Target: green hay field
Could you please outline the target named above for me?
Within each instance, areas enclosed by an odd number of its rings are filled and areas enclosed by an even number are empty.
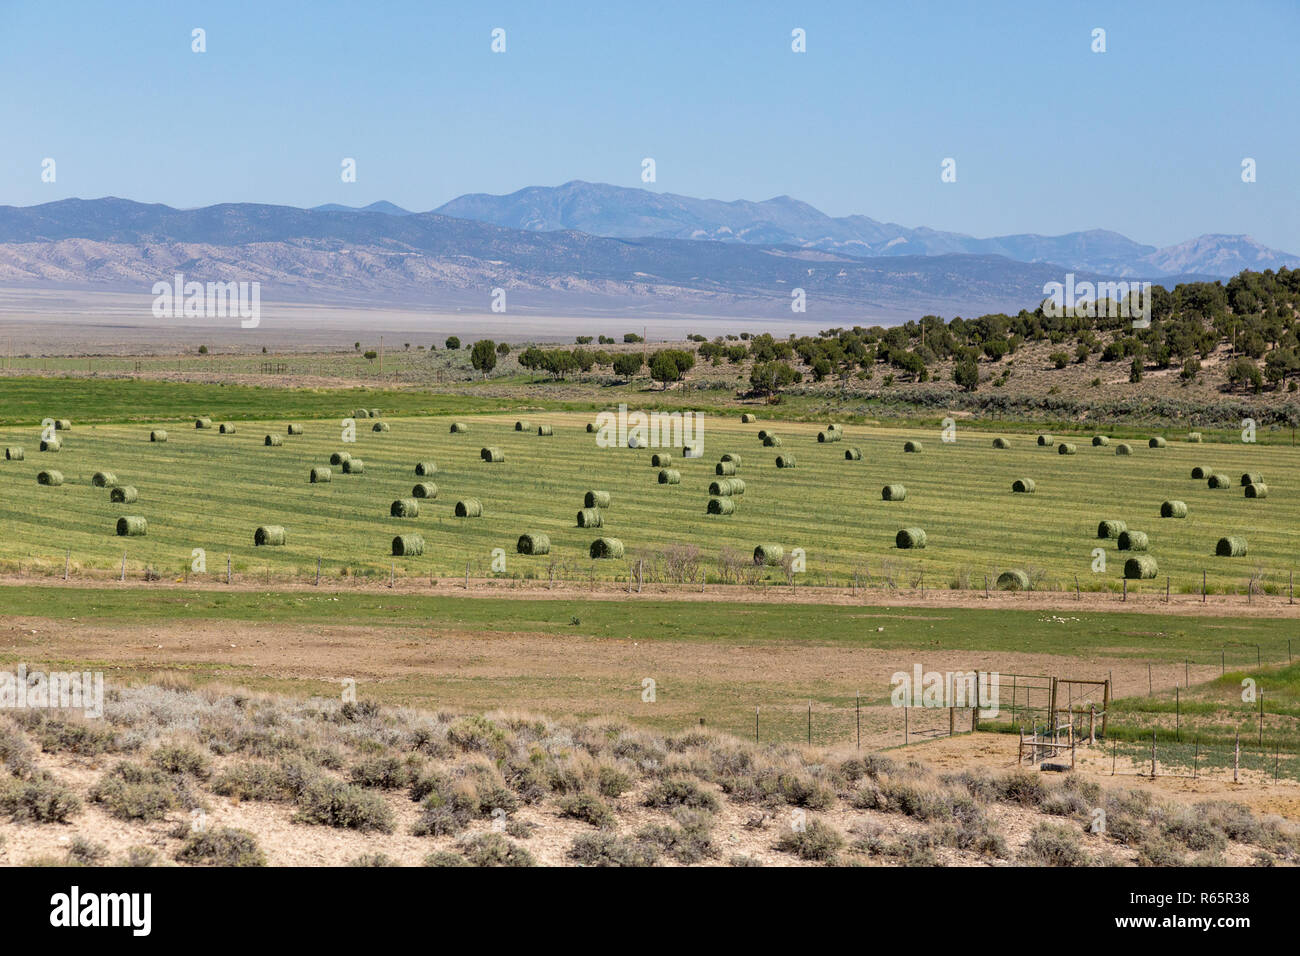
[[[1253,574],[1258,588],[1285,592],[1300,538],[1300,500],[1290,479],[1300,464],[1300,448],[1172,441],[1162,450],[1134,442],[1131,457],[1079,440],[1078,454],[1066,457],[1020,433],[1005,451],[992,448],[993,433],[959,428],[955,443],[943,443],[936,431],[847,426],[841,442],[818,444],[817,425],[707,417],[702,459],[686,459],[670,448],[681,485],[657,485],[650,449],[600,448],[585,427],[591,413],[455,414],[472,427],[467,435],[448,434],[451,417],[385,417],[392,430],[376,434],[360,419],[353,445],[340,440],[348,396],[335,393],[336,416],[239,422],[235,435],[193,428],[193,419],[156,422],[171,436],[166,444],[149,443],[150,423],[81,425],[74,421],[60,453],[40,453],[37,427],[0,427],[0,446],[22,445],[27,459],[0,463],[0,562],[61,569],[68,550],[75,567],[117,568],[126,550],[130,569],[149,565],[168,575],[190,567],[193,548],[205,550],[208,574],[224,573],[227,554],[238,570],[307,573],[320,557],[327,572],[389,572],[391,539],[398,533],[419,532],[427,542],[424,556],[396,559],[399,574],[418,575],[489,574],[495,548],[506,552],[506,577],[546,577],[553,561],[570,577],[626,578],[632,561],[679,544],[697,547],[710,581],[718,581],[723,548],[747,556],[759,542],[807,552],[803,583],[914,586],[981,588],[1009,568],[1029,569],[1040,587],[1119,588],[1125,554],[1095,536],[1098,520],[1113,517],[1149,534],[1161,576],[1129,587],[1163,592],[1167,574],[1175,591],[1199,591],[1204,568],[1212,590],[1242,591]],[[715,462],[727,451],[740,454],[746,490],[732,516],[706,515]],[[1189,475],[1198,463],[1237,479],[1243,471],[1261,471],[1270,490],[1266,500],[1246,500],[1239,487],[1213,491]],[[436,461],[438,498],[421,502],[417,519],[390,518],[390,503],[413,492],[416,461]],[[337,466],[330,484],[308,484],[308,473],[339,450],[365,461],[365,475],[345,476]],[[586,490],[608,490],[614,499],[600,530],[576,527]],[[138,503],[111,505],[108,490],[91,487],[91,477],[103,469],[140,491]],[[617,537],[627,546],[627,559],[591,562],[587,549],[597,535]],[[515,542],[524,531],[543,531],[552,539],[550,556],[516,555]],[[1214,542],[1229,532],[1246,536],[1250,549],[1245,558],[1215,558]],[[253,531],[264,523],[287,528],[286,547],[254,548]],[[929,544],[924,551],[899,551],[893,543],[903,527],[925,528]],[[148,519],[147,537],[117,538],[116,519],[128,513]],[[483,501],[483,518],[456,519],[454,503],[467,495]],[[1187,519],[1160,519],[1160,502],[1173,498],[1188,503]],[[882,502],[879,489],[888,482],[907,486],[905,502]],[[38,486],[36,474],[56,467],[66,478],[60,487]],[[763,448],[756,434],[762,427],[779,433],[783,447]],[[1035,479],[1035,494],[1012,494],[1010,485],[1021,476]],[[503,449],[506,461],[489,465],[479,455],[487,444]],[[776,469],[776,454],[795,455],[797,468]],[[1106,550],[1106,571],[1092,571],[1096,547]],[[923,440],[922,454],[903,453],[908,438]],[[305,424],[304,436],[285,435],[289,420]],[[283,447],[264,447],[265,434],[283,435]],[[765,579],[784,583],[782,568],[769,568]],[[531,422],[533,433],[513,430],[520,416]],[[554,425],[554,438],[534,434],[542,423]],[[862,461],[844,460],[850,447],[862,449]]]

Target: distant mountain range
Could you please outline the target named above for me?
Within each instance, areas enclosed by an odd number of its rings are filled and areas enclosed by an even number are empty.
[[[1091,271],[1122,277],[1157,277],[1192,273],[1228,277],[1242,270],[1300,266],[1300,257],[1264,247],[1247,236],[1205,235],[1164,249],[1142,244],[1117,233],[1098,229],[1055,236],[1024,234],[980,239],[957,233],[885,223],[860,215],[833,217],[787,195],[759,202],[710,200],[574,180],[557,187],[529,187],[503,197],[477,193],[462,196],[434,210],[440,214],[539,232],[568,229],[606,237],[648,237],[705,240],[763,245],[785,245],[836,252],[863,258],[963,254],[1004,256],[1020,262],[1051,263],[1079,271]]]
[[[413,213],[385,201],[362,208],[328,206],[312,209],[238,202],[187,210],[114,198],[64,200],[31,207],[0,206],[0,282],[21,286],[90,287],[142,293],[179,272],[195,281],[260,281],[264,299],[409,305],[417,308],[487,310],[494,288],[507,290],[507,309],[541,313],[632,312],[659,316],[740,315],[834,325],[848,322],[887,323],[931,313],[949,317],[1030,308],[1043,298],[1043,286],[1073,271],[1081,282],[1132,275],[1126,268],[1095,269],[1078,263],[1118,261],[1124,249],[1152,257],[1151,271],[1137,276],[1173,283],[1207,277],[1207,273],[1168,273],[1213,262],[1216,276],[1236,271],[1240,248],[1208,236],[1171,249],[1151,250],[1110,232],[1040,240],[1054,258],[1025,261],[1012,257],[1012,238],[968,242],[1004,243],[993,251],[964,246],[956,235],[915,229],[910,235],[927,237],[926,254],[902,255],[904,245],[922,246],[920,238],[899,239],[890,227],[862,217],[834,220],[788,198],[760,203],[720,203],[603,186],[571,185],[554,190],[528,190],[510,197],[463,197],[435,212]],[[871,254],[865,239],[848,240],[846,222],[865,237],[874,227],[878,255]],[[792,292],[806,293],[807,313],[791,312]],[[706,222],[711,235],[737,234],[726,241],[699,241]],[[1072,250],[1077,257],[1062,264],[1057,254]],[[1020,237],[1022,256],[1036,237]],[[634,235],[687,231],[691,235]],[[628,235],[598,236],[599,229]]]

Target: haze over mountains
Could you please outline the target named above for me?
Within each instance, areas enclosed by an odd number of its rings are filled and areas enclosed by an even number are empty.
[[[418,308],[488,310],[493,288],[506,289],[508,309],[539,312],[628,312],[661,315],[743,315],[790,319],[793,290],[807,293],[806,321],[887,323],[930,313],[953,316],[1031,307],[1043,297],[1042,288],[1072,270],[1080,281],[1136,276],[1171,285],[1180,280],[1230,275],[1242,269],[1300,265],[1300,259],[1262,248],[1245,237],[1206,236],[1159,251],[1103,230],[1058,237],[1021,236],[984,239],[880,223],[863,216],[831,218],[794,199],[725,203],[582,182],[526,189],[506,197],[463,196],[432,212],[414,213],[383,201],[358,209],[333,204],[312,209],[237,202],[187,210],[121,199],[65,200],[29,207],[0,206],[0,282],[22,287],[84,287],[143,293],[179,272],[194,281],[260,281],[264,299],[412,305]]]
[[[1049,263],[1116,276],[1150,278],[1191,273],[1228,277],[1243,270],[1300,266],[1300,257],[1269,249],[1246,236],[1206,235],[1163,249],[1138,243],[1118,233],[1097,229],[1056,236],[1025,234],[980,239],[957,233],[880,222],[863,215],[830,217],[810,205],[785,195],[760,202],[742,200],[727,202],[573,180],[558,187],[529,187],[505,196],[465,194],[438,208],[437,213],[523,229],[543,231],[571,229],[602,236],[680,238],[821,249],[862,257],[964,254],[1004,256],[1020,262]]]

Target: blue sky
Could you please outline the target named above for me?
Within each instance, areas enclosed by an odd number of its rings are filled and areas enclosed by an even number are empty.
[[[577,178],[640,187],[641,159],[656,158],[657,190],[724,199],[793,195],[824,210],[980,235],[1109,228],[1160,246],[1207,232],[1248,233],[1267,245],[1300,253],[1299,4],[1291,0],[1224,2],[726,2],[580,3],[230,2],[0,2],[0,203],[26,205],[62,198],[113,195],[186,207],[228,201],[365,204],[382,198],[423,211],[465,192],[502,192]],[[340,182],[341,158],[357,159],[358,182]],[[1241,183],[1242,157],[1257,160],[1258,182]],[[957,160],[957,183],[939,182],[944,157]],[[207,53],[190,52],[193,27],[207,30]],[[791,53],[790,32],[806,29],[807,53]],[[494,27],[506,29],[506,53],[489,50]],[[57,182],[40,181],[45,156],[57,160]],[[1107,53],[1091,52],[1091,32],[1106,29]]]

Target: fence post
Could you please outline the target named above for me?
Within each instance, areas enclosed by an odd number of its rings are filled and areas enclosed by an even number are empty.
[[[811,746],[811,700],[808,701],[807,716],[807,737],[808,745]]]
[[[1096,709],[1095,704],[1090,705],[1089,736],[1090,746],[1095,746],[1096,741],[1095,728]]]
[[[1152,770],[1151,774],[1153,779],[1157,776],[1156,741],[1156,732],[1154,729],[1152,732],[1151,759]]]
[[[318,556],[316,571],[315,582],[315,586],[319,586],[320,581],[321,567],[321,558]]]
[[[1074,577],[1076,588],[1076,601],[1082,600],[1081,599],[1080,587],[1077,573]]]
[[[125,574],[127,557],[127,553],[128,552],[124,551],[121,568],[121,574],[120,579],[123,583],[125,580]]]
[[[1194,766],[1194,778],[1198,777],[1199,757],[1199,733],[1195,739]]]
[[[1123,592],[1122,601],[1126,604],[1127,598],[1127,578],[1123,578]]]
[[[1176,697],[1176,739],[1180,741],[1181,739],[1181,717],[1180,694],[1180,688],[1175,687]]]
[[[1239,731],[1236,735],[1234,754],[1234,771],[1233,778],[1235,783],[1239,782],[1240,747],[1240,734]]]
[[[855,702],[857,750],[860,751],[861,743],[860,703],[860,691],[855,694]]]
[[[1206,604],[1206,595],[1207,591],[1206,580],[1206,572],[1203,568],[1202,602]]]
[[[950,706],[949,737],[955,736],[955,707]]]
[[[227,566],[227,583],[229,586],[232,582],[232,562],[231,557],[232,556],[228,555]]]

